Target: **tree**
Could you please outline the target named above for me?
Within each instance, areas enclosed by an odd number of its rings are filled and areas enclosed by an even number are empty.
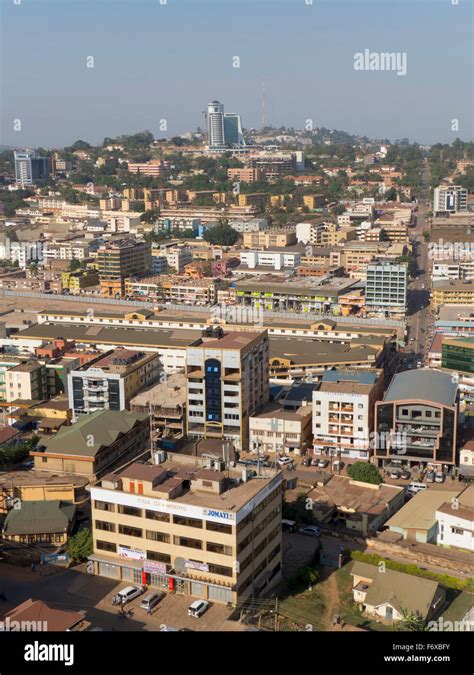
[[[417,612],[413,613],[408,610],[402,608],[401,612],[402,614],[402,619],[397,622],[394,628],[398,631],[420,632],[425,630],[425,622],[421,615]]]
[[[221,223],[208,230],[204,234],[204,239],[210,243],[215,245],[230,246],[234,245],[239,240],[239,235],[232,227],[225,223]]]
[[[159,218],[160,214],[160,210],[159,208],[156,208],[145,211],[140,217],[141,222],[144,222],[150,224],[155,223],[158,218]]]
[[[93,540],[91,528],[86,528],[84,527],[77,532],[69,541],[68,548],[69,555],[74,562],[83,562],[93,551]]]
[[[383,481],[376,466],[372,464],[361,461],[357,461],[348,468],[348,473],[351,478],[356,481],[364,482],[378,485]]]

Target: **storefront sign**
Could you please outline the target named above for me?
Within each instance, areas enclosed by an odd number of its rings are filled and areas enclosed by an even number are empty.
[[[122,546],[118,546],[118,553],[119,557],[126,558],[134,560],[144,560],[146,556],[145,552],[140,550],[128,548]]]
[[[191,569],[197,570],[205,572],[209,572],[209,568],[207,564],[203,563],[200,563],[192,561],[185,561],[185,564],[184,562],[186,568]]]
[[[155,574],[166,574],[166,564],[164,563],[153,561],[145,560],[143,564],[143,570],[148,573]]]

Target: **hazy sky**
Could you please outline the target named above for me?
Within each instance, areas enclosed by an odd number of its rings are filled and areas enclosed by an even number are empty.
[[[314,124],[375,137],[408,138],[422,143],[449,142],[458,136],[467,141],[473,137],[473,0],[413,0],[312,0],[248,0],[166,0],[118,0],[2,0],[1,41],[2,45],[1,74],[2,131],[0,143],[21,146],[64,146],[80,138],[94,143],[106,137],[148,129],[157,137],[175,135],[203,125],[202,111],[211,98],[224,102],[226,112],[240,112],[244,128],[262,125],[262,82],[265,82],[266,123],[302,128],[308,118]],[[407,53],[407,74],[403,77],[392,71],[354,71],[354,53],[365,51]],[[167,133],[159,132],[160,119],[167,119]],[[13,131],[14,119],[21,119],[21,131]],[[459,131],[451,131],[452,119],[459,119]],[[95,67],[86,68],[86,59],[92,55]],[[240,68],[232,67],[235,56],[240,58]]]

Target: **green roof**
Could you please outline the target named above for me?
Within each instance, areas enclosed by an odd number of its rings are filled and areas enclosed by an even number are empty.
[[[39,445],[45,447],[45,452],[52,453],[76,455],[94,457],[102,447],[111,445],[120,436],[130,431],[136,423],[148,418],[146,413],[134,413],[126,411],[117,411],[108,410],[104,411],[97,411],[87,415],[81,416],[77,422],[70,426],[61,428],[54,437],[46,436],[41,437]]]
[[[4,524],[4,535],[44,534],[62,532],[67,531],[69,525],[74,518],[76,507],[75,505],[57,500],[49,501],[22,501],[20,509],[11,509],[6,517]]]

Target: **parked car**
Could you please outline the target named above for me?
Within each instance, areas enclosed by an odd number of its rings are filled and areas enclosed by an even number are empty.
[[[423,364],[421,363],[423,362],[419,361],[417,363],[417,368],[421,368]]]
[[[315,526],[304,526],[299,529],[299,534],[306,535],[306,536],[319,537],[321,534],[321,529]]]
[[[202,600],[196,600],[189,606],[188,611],[188,615],[193,617],[198,618],[208,610],[210,606],[209,602]]]
[[[291,520],[287,519],[282,519],[282,531],[285,532],[294,532],[296,529],[297,525],[296,521]]]
[[[146,594],[140,603],[139,607],[145,609],[145,610],[152,609],[156,606],[165,595],[165,593],[160,591],[158,592],[150,592]]]
[[[435,475],[435,482],[438,483],[443,483],[445,479],[445,474],[441,471],[437,471]]]
[[[143,587],[139,586],[128,586],[123,589],[116,594],[120,597],[120,599],[126,603],[140,596],[144,591]]]
[[[287,456],[281,456],[283,457],[279,457],[278,462],[280,465],[281,466],[285,466],[289,464],[293,461],[292,458],[291,458]]]
[[[332,466],[334,470],[338,471],[342,469],[344,465],[344,462],[341,460],[334,460]]]
[[[390,474],[390,478],[395,479],[399,479],[400,477],[400,471],[397,469],[392,469]]]
[[[329,461],[326,459],[319,459],[317,466],[320,468],[325,468],[329,465]]]
[[[416,482],[411,482],[407,487],[407,493],[413,495],[417,494],[419,492],[427,489],[427,485],[422,483]]]
[[[410,479],[411,475],[411,472],[407,469],[403,469],[400,475],[401,478],[405,480],[406,480]]]
[[[311,461],[311,466],[318,466],[318,462],[319,462],[318,458],[316,458],[314,457]]]
[[[435,482],[435,472],[431,470],[427,472],[426,477],[426,482],[431,483]]]
[[[311,466],[311,458],[307,457],[304,457],[302,461],[303,466],[307,466],[305,467]]]

